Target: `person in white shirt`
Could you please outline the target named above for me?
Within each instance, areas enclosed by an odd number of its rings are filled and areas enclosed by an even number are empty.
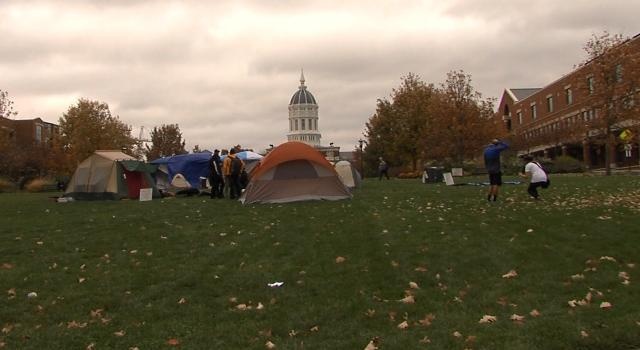
[[[548,177],[541,165],[533,160],[533,157],[527,155],[522,158],[526,163],[524,170],[520,175],[524,178],[530,178],[530,183],[527,191],[534,199],[539,200],[539,194],[537,190],[538,187],[547,188],[548,186]]]

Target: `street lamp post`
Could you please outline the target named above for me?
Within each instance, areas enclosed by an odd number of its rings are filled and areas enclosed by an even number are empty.
[[[360,162],[361,178],[364,179],[365,177],[363,166],[363,145],[366,141],[361,138],[361,139],[358,140],[359,145],[360,157]]]

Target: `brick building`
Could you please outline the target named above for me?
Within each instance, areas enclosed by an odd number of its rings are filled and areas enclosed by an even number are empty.
[[[593,74],[593,60],[541,88],[527,88],[505,89],[494,118],[502,120],[504,126],[514,139],[520,154],[532,154],[539,157],[552,158],[562,155],[567,155],[580,160],[589,168],[605,167],[605,147],[602,141],[602,132],[590,127],[597,124],[598,120],[604,114],[600,106],[604,102],[594,100],[594,89],[603,88]],[[640,157],[638,150],[638,129],[637,118],[640,88],[636,84],[635,92],[624,98],[628,105],[633,106],[636,114],[635,122],[618,122],[612,127],[616,142],[616,147],[610,150],[610,158],[612,167],[638,165]],[[640,71],[638,64],[640,56],[640,34],[621,44],[634,59],[628,60],[633,67],[618,64],[615,68],[616,80],[630,79],[629,75],[625,76],[624,72]],[[624,139],[625,131],[635,136]]]
[[[0,117],[0,133],[2,133],[12,142],[22,147],[26,147],[36,145],[41,145],[50,143],[54,134],[59,132],[59,126],[52,123],[46,122],[39,118],[31,119],[11,119]]]

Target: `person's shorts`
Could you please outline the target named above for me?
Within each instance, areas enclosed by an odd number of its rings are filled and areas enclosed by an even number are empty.
[[[489,179],[490,185],[494,185],[501,186],[502,184],[502,173],[500,172],[496,173],[490,173],[489,175]]]

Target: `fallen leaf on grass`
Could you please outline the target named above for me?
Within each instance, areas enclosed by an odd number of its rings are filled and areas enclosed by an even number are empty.
[[[586,331],[582,330],[581,329],[580,335],[584,338],[590,337],[589,336],[589,335]]]
[[[180,344],[179,340],[175,338],[172,338],[167,340],[166,344],[172,346],[176,346],[180,345]]]
[[[458,331],[454,331],[452,334],[453,336],[457,338],[461,338],[462,336],[462,334]]]
[[[585,278],[586,277],[582,274],[574,274],[576,275],[572,275],[571,278],[574,281],[584,280]]]
[[[121,331],[114,332],[113,334],[118,337],[122,337],[127,333],[123,330],[119,330]]]
[[[507,273],[502,275],[502,278],[512,278],[517,276],[518,275],[516,271],[515,270],[511,270]]]
[[[392,261],[390,262],[391,266],[396,267],[400,266],[399,265],[399,263],[395,261]]]
[[[612,307],[612,304],[608,302],[605,301],[600,304],[600,308],[604,309],[608,309]]]
[[[427,327],[431,325],[433,320],[435,320],[435,315],[434,315],[430,313],[430,314],[425,315],[425,318],[418,321],[420,325]]]
[[[523,322],[525,318],[525,316],[518,315],[516,314],[512,314],[510,317],[511,320],[515,322]]]
[[[317,332],[319,331],[319,327],[317,326],[318,325],[314,326],[311,328],[310,329],[311,332]]]
[[[374,316],[376,311],[374,310],[376,309],[368,309],[366,313],[365,314],[366,316],[371,318],[372,317]]]
[[[85,349],[88,350],[94,350],[95,348],[95,343],[91,343],[87,345]]]
[[[91,310],[90,313],[91,317],[94,318],[102,317],[102,312],[105,310],[101,309],[97,309],[95,310]]]
[[[298,333],[298,332],[294,330],[290,330],[288,334],[291,337],[295,337]]]
[[[413,304],[415,303],[415,299],[414,298],[412,295],[409,295],[404,298],[399,300],[401,302],[407,304]]]
[[[185,298],[181,298],[178,302],[178,304],[185,304],[187,302]]]
[[[413,282],[409,282],[409,285],[411,289],[419,289],[419,287],[417,283]]]
[[[9,334],[13,328],[13,325],[7,324],[2,328],[1,332],[4,334]]]
[[[414,271],[419,272],[426,272],[429,270],[425,267],[419,266],[421,267],[416,267],[414,270]]]
[[[489,315],[485,315],[477,322],[480,323],[492,323],[497,321],[497,317],[495,316]]]
[[[336,256],[335,263],[342,263],[346,261],[346,258],[342,257],[343,256],[338,256],[337,258]]]
[[[86,322],[82,323],[76,322],[74,319],[73,321],[67,322],[67,329],[71,329],[84,328],[88,325],[87,324]]]
[[[378,338],[376,337],[370,341],[364,349],[365,350],[377,350],[378,348]]]
[[[615,258],[608,256],[602,256],[598,259],[601,260],[609,261],[613,262],[617,262]]]
[[[6,269],[9,270],[14,268],[14,265],[9,263],[3,263],[1,266],[2,269]]]
[[[86,278],[83,277],[79,277],[78,279],[78,283],[80,284],[86,281]]]
[[[426,336],[424,336],[419,342],[422,344],[427,344],[431,343],[430,339]]]
[[[538,317],[542,314],[536,309],[533,309],[529,314],[533,317]]]
[[[270,341],[268,341],[265,343],[265,347],[268,349],[275,349],[276,347],[276,345]]]
[[[406,329],[410,326],[409,325],[407,321],[403,321],[403,322],[397,325],[397,328],[402,329]]]

